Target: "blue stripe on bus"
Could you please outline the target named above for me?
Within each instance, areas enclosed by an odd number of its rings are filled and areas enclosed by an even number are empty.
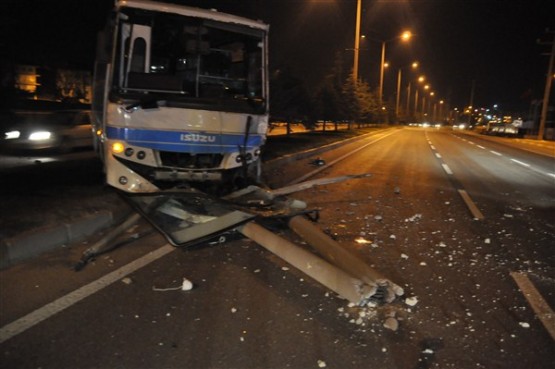
[[[132,145],[159,150],[166,151],[200,153],[226,153],[238,151],[238,147],[244,145],[244,136],[239,134],[217,134],[201,132],[180,131],[164,131],[140,129],[111,127],[107,127],[106,132],[108,138],[111,139],[124,141]],[[247,143],[247,149],[252,149],[261,146],[264,136],[251,134],[248,138]]]

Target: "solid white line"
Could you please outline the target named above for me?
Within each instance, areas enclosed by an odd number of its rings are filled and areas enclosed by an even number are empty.
[[[443,164],[441,164],[446,173],[450,175],[453,175],[453,173],[447,164],[441,163]]]
[[[436,152],[435,155],[436,157],[440,159],[441,158],[442,158],[441,154]]]
[[[530,167],[530,165],[526,163],[519,161],[515,159],[509,159],[512,161],[516,163],[526,167]]]
[[[465,190],[459,189],[458,191],[463,200],[471,212],[475,219],[482,220],[484,219],[484,216],[473,201]]]
[[[498,156],[502,156],[502,154],[498,152],[491,150],[490,151],[491,153]]]
[[[13,322],[6,325],[0,329],[0,344],[32,327],[104,288],[119,280],[125,276],[141,268],[175,250],[174,246],[167,244],[166,245],[92,282],[50,303]]]
[[[511,272],[510,274],[517,284],[522,293],[529,303],[537,316],[543,324],[551,336],[554,341],[555,339],[555,315],[554,313],[537,289],[529,279],[526,274],[517,272]]]

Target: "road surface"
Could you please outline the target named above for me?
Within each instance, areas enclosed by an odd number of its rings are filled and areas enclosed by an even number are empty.
[[[328,164],[338,160],[332,167],[315,167],[309,157],[273,174],[274,186],[283,185],[318,169],[317,178],[370,172],[373,176],[307,190],[293,195],[320,211],[319,226],[373,267],[405,289],[405,295],[394,303],[372,307],[353,307],[251,241],[242,239],[187,249],[174,249],[158,233],[147,236],[99,257],[79,273],[70,270],[87,245],[77,245],[1,272],[2,286],[1,348],[3,368],[97,368],[101,367],[156,368],[549,368],[555,360],[552,319],[537,307],[555,306],[555,265],[553,217],[555,206],[553,159],[448,130],[407,128],[379,132],[363,140],[319,156]],[[191,291],[180,291],[184,277],[195,284]]]

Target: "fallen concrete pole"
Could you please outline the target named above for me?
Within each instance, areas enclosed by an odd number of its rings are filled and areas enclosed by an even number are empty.
[[[367,284],[372,285],[377,285],[386,289],[387,293],[385,297],[385,301],[390,302],[394,300],[396,296],[400,296],[404,293],[402,288],[388,280],[378,272],[370,267],[365,262],[335,241],[323,232],[309,220],[302,216],[294,216],[289,221],[289,227],[316,250],[323,258]]]
[[[377,286],[371,284],[367,284],[322,259],[316,255],[275,234],[253,222],[249,222],[237,228],[239,232],[246,236],[276,255],[291,265],[351,302],[359,306],[364,306],[377,291]]]

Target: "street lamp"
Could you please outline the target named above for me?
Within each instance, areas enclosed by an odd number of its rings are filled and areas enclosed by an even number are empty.
[[[361,13],[361,0],[357,0],[357,4],[356,23],[355,32],[354,53],[353,76],[355,83],[358,79],[358,68],[359,58],[360,36]]]
[[[406,31],[401,34],[401,35],[396,37],[389,40],[382,41],[381,61],[380,66],[380,79],[379,92],[379,96],[378,96],[380,104],[384,103],[383,102],[383,83],[384,73],[385,59],[385,55],[386,43],[400,38],[401,39],[406,42],[412,37],[412,33],[410,31]]]
[[[402,73],[402,68],[399,68],[398,71],[397,89],[396,104],[396,114],[397,118],[399,116],[400,106],[401,85]],[[414,69],[418,68],[419,64],[416,61],[411,64],[411,67]],[[409,94],[410,96],[410,82],[409,84]],[[409,98],[410,97],[408,95],[407,98],[407,102]]]

